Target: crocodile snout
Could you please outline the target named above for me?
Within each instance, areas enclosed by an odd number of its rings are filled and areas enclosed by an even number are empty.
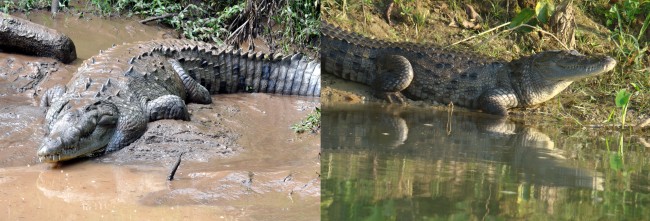
[[[41,162],[56,162],[60,161],[61,154],[62,142],[60,138],[57,138],[53,139],[49,137],[46,137],[43,141],[43,142],[39,148],[37,154]]]

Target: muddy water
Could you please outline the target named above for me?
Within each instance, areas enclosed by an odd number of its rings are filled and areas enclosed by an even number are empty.
[[[52,21],[47,13],[30,13],[29,18],[33,21],[58,29],[69,35],[75,42],[80,59],[71,65],[61,64],[51,59],[0,53],[0,196],[0,208],[5,208],[3,217],[10,220],[24,219],[87,220],[105,219],[118,220],[250,220],[268,219],[289,220],[318,220],[320,207],[320,181],[318,177],[319,166],[320,136],[311,134],[296,135],[289,127],[303,118],[320,104],[317,99],[256,94],[214,95],[212,105],[189,104],[192,121],[163,120],[150,123],[144,136],[131,145],[113,154],[93,159],[86,159],[62,165],[40,164],[34,155],[43,133],[43,112],[38,107],[39,94],[52,85],[66,83],[81,60],[117,43],[164,38],[171,32],[156,27],[139,25],[135,20],[59,17]],[[173,182],[166,181],[169,169],[182,151],[183,159]]]
[[[428,109],[404,109],[372,105],[323,106],[322,163],[322,220],[425,220],[429,219],[450,220],[492,220],[496,219],[535,220],[642,220],[649,218],[650,194],[650,154],[641,137],[630,135],[629,131],[600,133],[588,130],[563,131],[518,124],[483,114],[455,112],[451,117],[446,113]]]

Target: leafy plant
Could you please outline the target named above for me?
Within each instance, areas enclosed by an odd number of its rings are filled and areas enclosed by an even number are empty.
[[[321,110],[320,108],[316,108],[313,112],[308,115],[304,120],[299,123],[292,125],[291,128],[294,132],[299,133],[303,133],[307,131],[312,131],[310,132],[316,133],[319,129],[320,131],[321,123]]]
[[[537,2],[535,9],[525,8],[520,11],[512,20],[509,26],[511,28],[515,28],[523,24],[528,24],[534,26],[540,24],[547,24],[550,18],[553,14],[555,10],[555,6],[554,6],[552,1],[548,0],[542,0]],[[533,29],[526,27],[522,28],[524,29],[519,29],[525,32],[529,32]]]
[[[630,98],[632,94],[627,91],[627,89],[621,89],[617,94],[615,100],[616,107],[620,108],[621,110],[621,115],[620,122],[624,127],[625,123],[625,119]]]
[[[514,28],[521,25],[522,24],[528,23],[529,21],[535,17],[535,11],[531,9],[527,8],[525,8],[514,17],[511,22],[509,26],[510,28]]]
[[[184,36],[189,39],[207,41],[209,40],[220,43],[230,34],[226,26],[227,22],[244,10],[245,2],[241,2],[241,3],[224,8],[219,15],[215,17],[211,17],[203,5],[196,6],[198,5],[191,4],[187,6],[175,16],[171,20],[172,26],[181,30]]]
[[[555,7],[552,1],[548,0],[545,0],[537,2],[535,9],[535,13],[537,17],[537,20],[542,23],[547,23],[549,18],[552,16],[554,11],[555,11]]]
[[[15,8],[15,5],[13,1],[11,0],[4,0],[2,3],[1,7],[0,5],[0,10],[4,13],[9,13],[9,11],[14,8]]]

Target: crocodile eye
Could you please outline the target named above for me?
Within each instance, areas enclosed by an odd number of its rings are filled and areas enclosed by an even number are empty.
[[[77,131],[78,129],[80,137],[85,137],[93,133],[97,125],[97,121],[95,117],[93,116],[89,116],[85,115],[87,116],[81,116],[84,118],[80,119],[79,118],[79,123],[77,125]]]
[[[117,116],[110,114],[104,114],[100,116],[99,115],[98,125],[114,125],[116,124],[118,119]]]

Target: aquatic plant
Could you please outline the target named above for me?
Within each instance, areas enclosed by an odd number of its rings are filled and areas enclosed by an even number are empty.
[[[622,126],[625,126],[626,118],[625,118],[627,113],[628,105],[632,94],[627,91],[627,89],[622,89],[616,94],[615,103],[616,107],[620,108],[621,109],[620,116],[620,122]]]

